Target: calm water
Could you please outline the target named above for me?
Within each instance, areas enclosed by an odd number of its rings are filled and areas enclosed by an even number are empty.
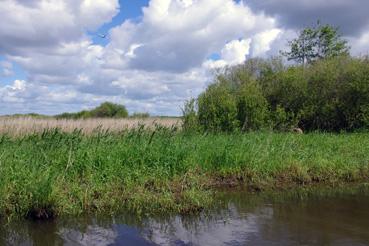
[[[219,200],[224,204],[209,212],[194,216],[175,216],[137,219],[137,217],[126,215],[114,218],[86,217],[63,219],[59,218],[56,222],[41,223],[33,222],[21,222],[9,224],[0,228],[0,245],[117,245],[369,245],[369,196],[361,192],[341,192],[318,192],[314,195],[307,195],[303,192],[280,194],[275,196],[263,197],[240,192],[223,195]]]

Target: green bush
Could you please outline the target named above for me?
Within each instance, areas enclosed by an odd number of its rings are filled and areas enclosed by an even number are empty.
[[[128,117],[128,112],[124,105],[121,105],[108,102],[104,102],[99,106],[89,111],[85,110],[79,112],[73,113],[65,113],[55,116],[56,118],[61,119],[68,119],[99,118],[124,118]]]
[[[254,82],[246,83],[242,84],[237,94],[237,107],[238,119],[241,124],[240,125],[243,131],[250,130],[256,130],[265,127],[267,122],[269,113],[268,110],[268,103],[266,99],[265,99],[263,95],[260,87],[257,83],[253,81]]]
[[[218,81],[218,83],[209,86],[206,91],[199,96],[198,101],[198,114],[199,122],[203,129],[207,131],[234,131],[239,125],[237,118],[237,104],[235,96],[231,94],[229,89],[225,84]]]
[[[123,118],[128,117],[128,112],[125,107],[124,105],[121,105],[108,102],[104,102],[99,106],[91,111],[91,116],[93,117],[102,118],[106,117]]]
[[[183,109],[182,110],[183,117],[182,118],[183,122],[182,125],[182,129],[186,132],[190,133],[191,132],[196,132],[200,130],[200,127],[197,114],[196,105],[196,101],[195,99],[191,99],[187,101],[186,102]]]
[[[210,85],[197,99],[198,109],[192,116],[197,115],[198,124],[205,130],[220,131],[232,131],[237,129],[246,130],[255,130],[265,127],[285,131],[297,126],[308,131],[320,130],[337,132],[342,131],[352,131],[360,129],[369,129],[369,61],[368,57],[356,58],[345,56],[318,60],[307,65],[284,65],[280,59],[274,58],[268,60],[256,59],[250,59],[244,64],[229,68],[224,71],[216,77],[215,83]]]
[[[305,75],[308,80],[308,86],[307,90],[308,94],[307,106],[304,113],[302,120],[305,128],[313,130],[317,129],[330,131],[351,130],[362,128],[368,128],[369,124],[368,120],[369,96],[369,65],[367,60],[363,59],[344,57],[328,59],[317,62],[308,68]]]
[[[136,112],[129,117],[133,118],[137,118],[142,119],[149,118],[150,116],[150,114],[146,112],[142,113]]]

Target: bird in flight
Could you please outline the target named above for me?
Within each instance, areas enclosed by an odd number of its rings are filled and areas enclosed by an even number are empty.
[[[106,38],[107,35],[105,34],[99,34],[97,35],[101,38]]]

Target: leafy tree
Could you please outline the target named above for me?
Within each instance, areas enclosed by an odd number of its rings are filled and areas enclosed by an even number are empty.
[[[306,131],[312,131],[316,130],[337,132],[344,131],[369,130],[369,57],[334,56],[334,55],[318,59],[307,66],[297,64],[288,66],[284,65],[279,59],[271,59],[267,60],[257,59],[250,60],[241,65],[228,68],[216,76],[213,84],[209,85],[205,92],[197,98],[197,106],[195,100],[188,102],[185,107],[184,114],[184,120],[188,126],[193,125],[202,130],[221,131],[244,130],[257,130],[265,126],[273,130],[288,131],[295,127],[299,127]]]
[[[63,113],[59,115],[54,116],[59,119],[71,119],[90,118],[102,118],[106,117],[117,118],[124,118],[128,116],[128,112],[124,105],[115,104],[110,102],[104,102],[99,106],[89,111],[85,110],[79,112],[73,113]]]
[[[92,118],[93,117],[107,117],[124,118],[128,116],[128,112],[124,105],[115,104],[110,102],[104,102],[99,106],[91,111]]]
[[[342,39],[340,34],[338,28],[332,26],[327,24],[323,25],[318,21],[316,25],[312,27],[308,27],[300,31],[299,36],[291,41],[289,41],[290,51],[282,51],[281,53],[289,59],[287,60],[293,60],[299,63],[305,64],[310,63],[316,60],[344,55],[349,55],[349,47],[346,40]]]
[[[197,112],[196,107],[196,100],[192,98],[192,99],[189,100],[185,102],[185,104],[182,110],[183,120],[182,126],[184,131],[189,132],[195,132],[199,130],[200,130],[200,126],[198,120]]]
[[[133,113],[130,117],[132,118],[136,118],[143,119],[151,117],[149,116],[151,115],[147,112],[137,112]]]
[[[260,86],[254,81],[253,82],[245,83],[241,86],[237,94],[237,99],[238,119],[240,123],[241,121],[241,126],[243,131],[250,130],[257,130],[265,126],[269,112],[268,111],[268,103],[262,93]]]
[[[233,131],[238,128],[237,111],[237,107],[236,100],[235,96],[231,94],[229,88],[223,83],[218,83],[210,85],[205,92],[200,95],[198,99],[198,116],[200,125],[206,130],[211,131]]]

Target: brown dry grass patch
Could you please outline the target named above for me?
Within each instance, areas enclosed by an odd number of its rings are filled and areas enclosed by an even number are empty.
[[[181,118],[168,118],[152,117],[143,119],[135,118],[118,119],[104,118],[80,119],[75,120],[71,119],[40,118],[24,117],[0,117],[0,135],[20,136],[34,133],[43,132],[44,130],[57,128],[65,132],[72,132],[77,129],[82,131],[85,134],[91,134],[97,129],[104,131],[118,132],[123,130],[135,128],[144,125],[149,128],[154,127],[157,125],[170,128],[174,126],[179,127],[181,126]]]

